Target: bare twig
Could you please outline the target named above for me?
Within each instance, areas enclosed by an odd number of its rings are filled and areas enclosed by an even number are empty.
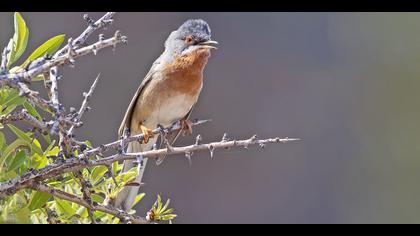
[[[84,19],[89,23],[88,27],[85,29],[83,33],[74,40],[73,39],[72,45],[75,49],[78,48],[85,43],[87,39],[95,30],[103,28],[107,26],[113,22],[113,17],[115,14],[115,12],[107,12],[106,14],[99,19],[94,23],[92,25],[91,21],[93,21],[87,15],[87,14],[84,15]],[[61,56],[66,53],[69,47],[65,46],[57,52],[54,56],[54,58]]]
[[[95,155],[111,150],[117,150],[119,149],[121,144],[121,140],[119,140],[104,145],[100,145],[99,147],[91,149],[87,151],[86,151],[84,155],[89,156]],[[139,135],[130,136],[123,138],[124,143],[127,143],[135,141],[143,141],[144,139],[144,135],[142,134],[137,134]],[[182,128],[182,126],[179,121],[174,124],[174,125],[168,128],[168,132],[175,132]],[[195,126],[200,125],[212,121],[209,119],[206,120],[196,120],[192,122],[192,126]],[[152,131],[152,134],[156,135],[160,134],[161,130],[160,128],[157,128]]]
[[[39,92],[29,89],[27,85],[25,83],[19,82],[15,84],[13,82],[11,87],[12,87],[16,88],[19,92],[22,95],[27,97],[29,101],[37,105],[44,110],[52,112],[55,112],[55,107],[50,101],[46,100],[39,95]]]
[[[185,147],[173,147],[169,153],[165,147],[164,149],[152,150],[139,153],[114,154],[115,155],[97,160],[90,161],[89,165],[93,166],[102,165],[106,165],[115,162],[115,161],[132,160],[136,159],[140,154],[144,158],[156,158],[161,155],[171,155],[180,154],[191,153],[195,151],[211,151],[217,149],[223,149],[235,147],[242,147],[247,148],[254,145],[262,145],[278,143],[285,143],[293,141],[298,141],[301,139],[291,138],[279,138],[261,139],[257,139],[251,138],[244,140],[236,140],[225,142],[226,141],[214,142],[205,144],[184,146]]]
[[[85,111],[89,109],[88,106],[88,104],[89,100],[93,93],[97,85],[99,79],[100,73],[96,78],[94,82],[87,93],[83,93],[84,99],[81,106],[79,110],[76,114],[76,116],[73,120],[73,122],[80,122],[81,119]],[[74,131],[75,127],[75,125],[72,125],[69,130],[67,134],[72,135]]]
[[[5,124],[10,123],[16,121],[22,121],[42,131],[52,134],[56,134],[57,132],[56,130],[52,129],[52,125],[54,122],[52,121],[48,122],[44,122],[39,120],[35,117],[31,115],[24,109],[23,108],[20,112],[16,112],[5,116],[0,117],[0,122],[1,124]]]
[[[60,106],[58,95],[58,70],[56,66],[50,69],[50,73],[49,78],[51,83],[50,90],[51,97],[50,99],[55,109],[55,112],[59,112],[59,104]]]
[[[54,67],[62,66],[67,64],[71,64],[71,60],[83,56],[93,53],[101,49],[109,47],[113,47],[118,44],[127,42],[127,38],[117,33],[115,36],[108,39],[102,40],[88,46],[75,50],[71,57],[68,53],[52,59],[48,60],[43,59],[42,63],[37,63],[37,66],[29,67],[29,71],[20,71],[15,73],[0,75],[0,86],[9,86],[18,82],[30,82],[31,78],[43,73],[44,72],[49,70]]]
[[[2,57],[0,67],[0,74],[5,74],[7,71],[7,67],[8,59],[7,61],[8,53],[7,47],[5,47],[2,53]]]

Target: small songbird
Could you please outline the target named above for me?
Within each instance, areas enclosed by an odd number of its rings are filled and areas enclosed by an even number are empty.
[[[143,142],[132,142],[128,144],[127,153],[136,153],[150,150],[157,141],[157,137],[152,135],[151,130],[160,126],[167,127],[180,120],[183,127],[179,132],[167,135],[165,139],[169,145],[173,144],[181,132],[191,131],[191,123],[188,119],[193,107],[197,101],[203,85],[203,72],[210,56],[210,52],[218,43],[215,41],[211,40],[211,31],[209,26],[204,20],[198,19],[192,19],[186,21],[175,31],[171,33],[165,43],[165,50],[161,55],[153,64],[150,70],[143,80],[136,92],[126,112],[118,132],[121,137],[126,130],[132,135],[143,133],[146,136]],[[126,210],[130,209],[138,192],[139,186],[130,186],[125,188],[118,194],[114,204],[116,207],[120,207]],[[147,158],[145,158],[142,162],[136,181],[141,181]],[[123,171],[127,171],[134,167],[134,161],[125,161]],[[164,155],[156,159],[157,164],[163,163]]]

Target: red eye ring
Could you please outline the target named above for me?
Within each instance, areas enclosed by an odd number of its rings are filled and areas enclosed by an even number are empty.
[[[194,41],[192,36],[190,36],[192,35],[188,36],[185,38],[185,42],[188,44],[192,44],[193,42]]]

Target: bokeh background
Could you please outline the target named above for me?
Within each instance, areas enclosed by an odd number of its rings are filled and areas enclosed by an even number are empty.
[[[153,62],[163,50],[163,44],[168,34],[188,18],[203,18],[211,25],[214,40],[220,41],[220,48],[213,53],[206,69],[204,90],[191,118],[213,118],[213,122],[196,128],[193,132],[202,134],[205,141],[220,140],[225,131],[235,138],[247,138],[256,133],[261,137],[282,136],[303,138],[303,141],[279,145],[271,145],[262,151],[256,148],[226,152],[218,151],[211,160],[208,153],[195,153],[192,167],[182,155],[169,158],[160,166],[148,165],[144,179],[147,184],[143,190],[147,195],[138,210],[143,215],[159,193],[165,198],[170,198],[178,216],[174,223],[420,223],[420,22],[420,13],[118,13],[113,24],[104,34],[110,37],[117,28],[128,36],[128,46],[118,46],[116,51],[104,50],[93,56],[84,57],[77,61],[76,67],[63,69],[63,78],[60,82],[60,94],[65,105],[78,107],[82,100],[81,91],[86,91],[97,74],[101,72],[101,79],[90,105],[94,109],[84,117],[85,126],[75,134],[81,139],[89,139],[98,144],[115,140],[118,127],[132,96]],[[30,30],[28,53],[50,37],[63,33],[70,37],[76,37],[86,27],[81,13],[39,13],[23,13]],[[13,13],[0,13],[0,45],[6,45],[13,32]],[[195,136],[180,138],[176,145],[191,144]],[[96,20],[103,13],[88,13]]]

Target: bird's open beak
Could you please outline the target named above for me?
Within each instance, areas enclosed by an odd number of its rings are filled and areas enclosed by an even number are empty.
[[[202,42],[198,44],[201,48],[213,49],[217,49],[218,42],[217,41],[209,40],[208,41]]]

